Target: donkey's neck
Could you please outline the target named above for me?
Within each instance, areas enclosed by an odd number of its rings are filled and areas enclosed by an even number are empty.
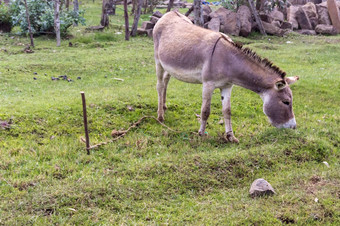
[[[240,86],[253,91],[260,94],[273,87],[276,82],[281,79],[280,75],[271,69],[260,63],[248,56],[242,53],[234,55],[232,64],[230,65],[233,69],[232,79],[233,83]]]

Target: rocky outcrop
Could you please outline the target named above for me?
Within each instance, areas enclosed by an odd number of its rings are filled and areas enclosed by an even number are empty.
[[[240,36],[246,37],[251,33],[252,23],[252,16],[250,10],[247,6],[243,5],[241,6],[240,6],[237,12],[237,15],[240,22],[240,33],[239,31]]]
[[[224,29],[223,31],[224,33],[236,36],[239,36],[240,32],[241,26],[240,22],[236,13],[231,11],[227,16],[226,14],[225,20],[223,24],[224,25]]]
[[[287,18],[288,22],[292,23],[293,30],[294,29],[298,29],[299,25],[298,26],[298,22],[296,18],[296,14],[299,8],[295,6],[290,6],[287,11]]]
[[[296,13],[296,18],[298,22],[300,28],[304,30],[311,30],[313,29],[309,19],[305,11],[304,11],[302,7],[299,7]]]
[[[330,17],[329,17],[327,5],[325,4],[317,4],[316,7],[318,15],[318,24],[332,25],[331,24]]]
[[[320,24],[315,27],[315,32],[319,34],[328,35],[336,35],[337,33],[336,29],[333,27],[335,26],[329,25]]]

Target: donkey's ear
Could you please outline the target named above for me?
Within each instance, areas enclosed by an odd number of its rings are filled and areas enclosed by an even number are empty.
[[[299,77],[297,76],[293,76],[295,77],[286,77],[285,80],[288,84],[289,85],[293,84],[294,83],[298,80],[299,80]]]
[[[286,82],[283,80],[281,80],[275,83],[275,87],[277,90],[281,90],[287,86]]]

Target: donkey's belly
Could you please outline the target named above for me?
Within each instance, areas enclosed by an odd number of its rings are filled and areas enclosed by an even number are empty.
[[[163,67],[165,71],[166,71],[172,76],[181,81],[189,83],[201,84],[202,82],[202,77],[201,73],[202,69],[201,68],[195,69],[188,69],[174,68],[170,66],[166,65],[163,64]]]

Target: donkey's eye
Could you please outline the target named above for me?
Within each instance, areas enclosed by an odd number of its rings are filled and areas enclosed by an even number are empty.
[[[282,101],[285,105],[289,105],[290,104],[289,101]]]

